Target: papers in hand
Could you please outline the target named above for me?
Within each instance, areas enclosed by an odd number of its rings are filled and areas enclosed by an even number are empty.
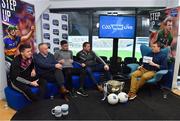
[[[150,60],[151,62],[153,58],[148,56],[143,56],[143,63],[149,63]]]

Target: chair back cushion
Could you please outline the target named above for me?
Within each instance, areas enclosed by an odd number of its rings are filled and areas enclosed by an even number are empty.
[[[140,47],[140,49],[142,57],[145,56],[152,51],[152,49],[144,44],[143,43]],[[165,54],[165,56],[166,54],[168,58],[169,48],[164,48],[160,50],[162,51],[161,52]]]
[[[148,55],[148,52],[149,54],[152,50],[152,49],[144,44],[141,44],[140,49],[142,57]]]

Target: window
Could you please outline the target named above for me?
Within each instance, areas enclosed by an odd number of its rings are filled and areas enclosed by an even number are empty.
[[[96,11],[98,12],[94,12],[93,15],[93,25],[92,23],[93,28],[92,29],[93,33],[92,38],[92,45],[94,52],[97,52],[95,53],[99,56],[104,56],[108,57],[108,58],[112,56],[112,55],[113,39],[109,39],[99,38],[98,35],[99,15],[103,13],[101,12],[105,12],[103,11]]]
[[[82,48],[82,44],[87,41],[88,41],[89,30],[88,23],[89,23],[88,16],[85,12],[68,12],[69,22],[69,35],[68,39],[69,43],[69,48],[73,51],[73,55],[76,55],[78,51],[79,52]]]
[[[126,57],[132,57],[133,49],[133,45],[134,39],[119,39],[118,46],[118,56],[122,58],[123,59]]]
[[[137,32],[136,43],[135,56],[137,59],[138,61],[141,57],[142,58],[140,50],[140,45],[143,44],[147,45],[148,47],[149,43],[149,19],[147,15],[146,16],[142,15],[138,15],[137,18]]]

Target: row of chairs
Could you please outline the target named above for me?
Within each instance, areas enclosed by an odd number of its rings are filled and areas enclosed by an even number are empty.
[[[122,74],[129,74],[131,70],[130,70],[128,66],[127,68],[127,65],[132,63],[136,63],[140,65],[142,64],[142,58],[138,59],[140,60],[138,62],[137,58],[129,57],[125,57],[123,61],[121,57],[117,57],[117,60],[115,65],[112,63],[114,63],[113,58],[114,57],[110,57],[109,61],[108,59],[107,61],[107,57],[103,56],[100,56],[104,61],[110,65],[110,69],[112,74],[122,73],[120,74],[124,73]]]
[[[131,57],[125,57],[123,61],[121,57],[117,57],[117,61],[115,62],[120,63],[122,63],[126,65],[132,63],[142,63],[142,58],[139,59],[139,62],[138,59],[134,57],[135,58]],[[100,56],[103,60],[107,62],[112,63],[113,59],[113,57],[110,57],[109,60],[109,62],[106,56]]]
[[[115,58],[111,57],[110,57],[108,61],[108,57],[104,56],[99,56],[110,66],[110,70],[112,74],[122,73],[127,74],[131,73],[130,72],[130,70],[127,66],[127,64],[136,63],[141,65],[142,61],[142,58],[140,58],[138,62],[137,58],[129,57],[125,57],[124,60],[120,57],[117,57],[117,59],[115,67],[112,66],[114,66],[113,62],[114,63],[113,59]],[[73,58],[76,62],[77,60],[76,56],[73,56]]]
[[[139,62],[137,58],[129,57],[125,57],[124,60],[120,57],[117,57],[117,63],[124,63],[126,65],[132,63],[142,63],[142,58],[139,59]],[[111,64],[113,61],[113,57],[110,57],[108,60],[108,57],[104,56],[100,56],[106,63]],[[73,56],[74,60],[77,61],[77,60],[76,56]]]

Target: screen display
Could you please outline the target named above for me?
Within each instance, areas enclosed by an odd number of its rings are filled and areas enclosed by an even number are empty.
[[[135,28],[136,20],[135,16],[112,16],[104,15],[100,15],[99,22],[99,37],[102,38],[134,38],[135,34]]]

